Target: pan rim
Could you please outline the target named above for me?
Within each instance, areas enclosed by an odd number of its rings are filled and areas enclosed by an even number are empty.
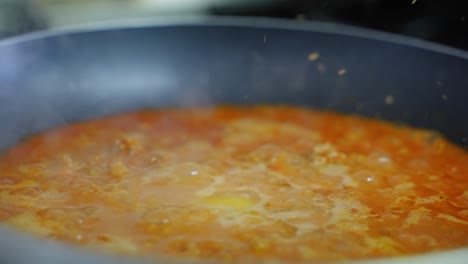
[[[191,26],[196,27],[244,27],[262,29],[277,29],[334,34],[379,41],[417,48],[424,50],[452,56],[468,60],[468,51],[442,44],[409,36],[356,26],[333,22],[309,21],[276,18],[256,17],[216,16],[163,16],[159,17],[147,17],[137,18],[115,19],[51,28],[52,29],[41,30],[7,38],[0,41],[0,48],[24,42],[70,34],[85,33],[123,29],[129,29],[159,27]]]

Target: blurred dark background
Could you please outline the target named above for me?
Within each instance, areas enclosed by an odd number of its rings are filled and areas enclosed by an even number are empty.
[[[431,0],[340,0],[331,1],[322,0],[318,1],[279,1],[265,8],[221,8],[212,10],[216,14],[223,14],[246,15],[297,18],[308,20],[328,21],[349,24],[407,35],[442,43],[459,48],[468,49],[468,1],[460,0],[437,1]]]
[[[77,0],[0,0],[0,39],[36,30],[109,19],[148,16],[181,15],[218,15],[276,17],[303,20],[336,22],[407,35],[440,43],[463,49],[468,50],[468,1],[462,0],[362,0],[320,0],[314,1],[284,0],[174,0],[109,0],[105,1]]]

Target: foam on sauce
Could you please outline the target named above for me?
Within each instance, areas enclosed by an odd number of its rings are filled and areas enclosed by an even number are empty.
[[[381,121],[291,107],[259,106],[255,107],[219,107],[207,109],[171,109],[142,111],[74,124],[31,137],[5,153],[0,160],[0,221],[30,233],[116,254],[152,257],[169,256],[213,260],[218,262],[339,260],[406,255],[468,246],[468,153],[430,131],[395,126]]]

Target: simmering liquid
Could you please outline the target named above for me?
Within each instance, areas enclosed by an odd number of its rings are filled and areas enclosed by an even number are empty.
[[[298,261],[356,259],[407,255],[468,246],[468,154],[435,133],[364,118],[283,106],[230,107],[222,106],[204,109],[166,109],[141,111],[73,124],[31,137],[4,153],[0,160],[0,221],[17,229],[45,237],[114,254],[156,258],[161,256],[227,262]]]

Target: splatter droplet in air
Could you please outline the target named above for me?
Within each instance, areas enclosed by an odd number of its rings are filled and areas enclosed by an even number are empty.
[[[348,71],[344,68],[343,68],[339,70],[338,70],[337,74],[340,76],[342,76],[346,74],[347,72]]]
[[[309,53],[308,56],[308,60],[311,61],[315,61],[319,59],[320,55],[318,52],[311,52],[313,53]]]
[[[327,67],[323,64],[322,63],[318,63],[317,66],[318,71],[321,73],[325,73],[327,71]]]
[[[387,95],[384,99],[385,103],[389,105],[393,104],[395,101],[395,97],[392,95]]]

